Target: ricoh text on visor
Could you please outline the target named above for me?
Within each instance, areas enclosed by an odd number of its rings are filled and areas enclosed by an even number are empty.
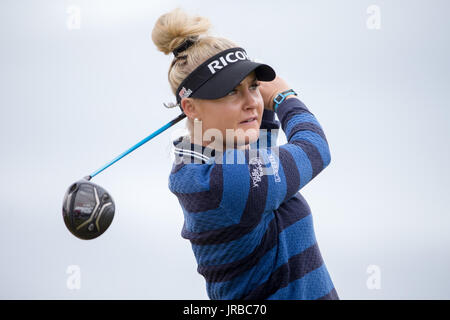
[[[263,81],[272,81],[276,76],[275,71],[268,65],[251,60],[243,48],[235,47],[221,52],[205,61],[186,77],[177,89],[176,96],[178,105],[181,105],[182,98],[190,97],[204,99],[217,99],[223,97],[232,90],[250,73],[254,70],[258,80]]]

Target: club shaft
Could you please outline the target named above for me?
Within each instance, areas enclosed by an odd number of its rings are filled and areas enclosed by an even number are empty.
[[[84,178],[88,180],[89,180],[113,164],[127,155],[147,142],[153,138],[169,128],[186,117],[187,116],[183,113],[176,118],[172,120],[165,125],[148,136],[129,149],[124,152],[111,161],[90,175],[86,177]]]

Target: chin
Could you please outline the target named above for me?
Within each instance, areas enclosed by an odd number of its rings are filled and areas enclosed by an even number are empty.
[[[253,129],[255,130],[247,130],[245,135],[239,137],[239,139],[237,139],[237,144],[238,146],[242,146],[252,144],[256,142],[258,140],[259,136],[259,130]]]
[[[258,122],[253,125],[244,125],[242,126],[238,125],[231,134],[234,136],[229,142],[231,143],[229,147],[234,144],[234,148],[247,148],[247,146],[254,143],[258,140],[260,132],[259,128],[260,126]]]

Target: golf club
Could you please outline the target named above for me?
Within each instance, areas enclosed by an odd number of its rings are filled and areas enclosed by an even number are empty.
[[[115,158],[93,173],[85,177],[70,185],[64,196],[62,211],[64,221],[66,226],[72,234],[81,239],[87,240],[96,238],[105,232],[112,222],[115,212],[115,207],[114,202],[111,196],[105,189],[98,185],[91,182],[91,179],[110,166],[147,142],[159,134],[177,123],[187,116],[183,113],[162,127],[151,134],[132,147]]]

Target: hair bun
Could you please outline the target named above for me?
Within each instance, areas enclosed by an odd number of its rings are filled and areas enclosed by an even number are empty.
[[[170,54],[174,51],[179,53],[182,48],[187,45],[186,49],[191,45],[192,40],[197,40],[200,35],[207,33],[211,26],[209,19],[197,16],[191,16],[187,14],[180,8],[176,8],[170,12],[163,15],[158,18],[152,31],[152,40],[159,50],[166,54]]]

